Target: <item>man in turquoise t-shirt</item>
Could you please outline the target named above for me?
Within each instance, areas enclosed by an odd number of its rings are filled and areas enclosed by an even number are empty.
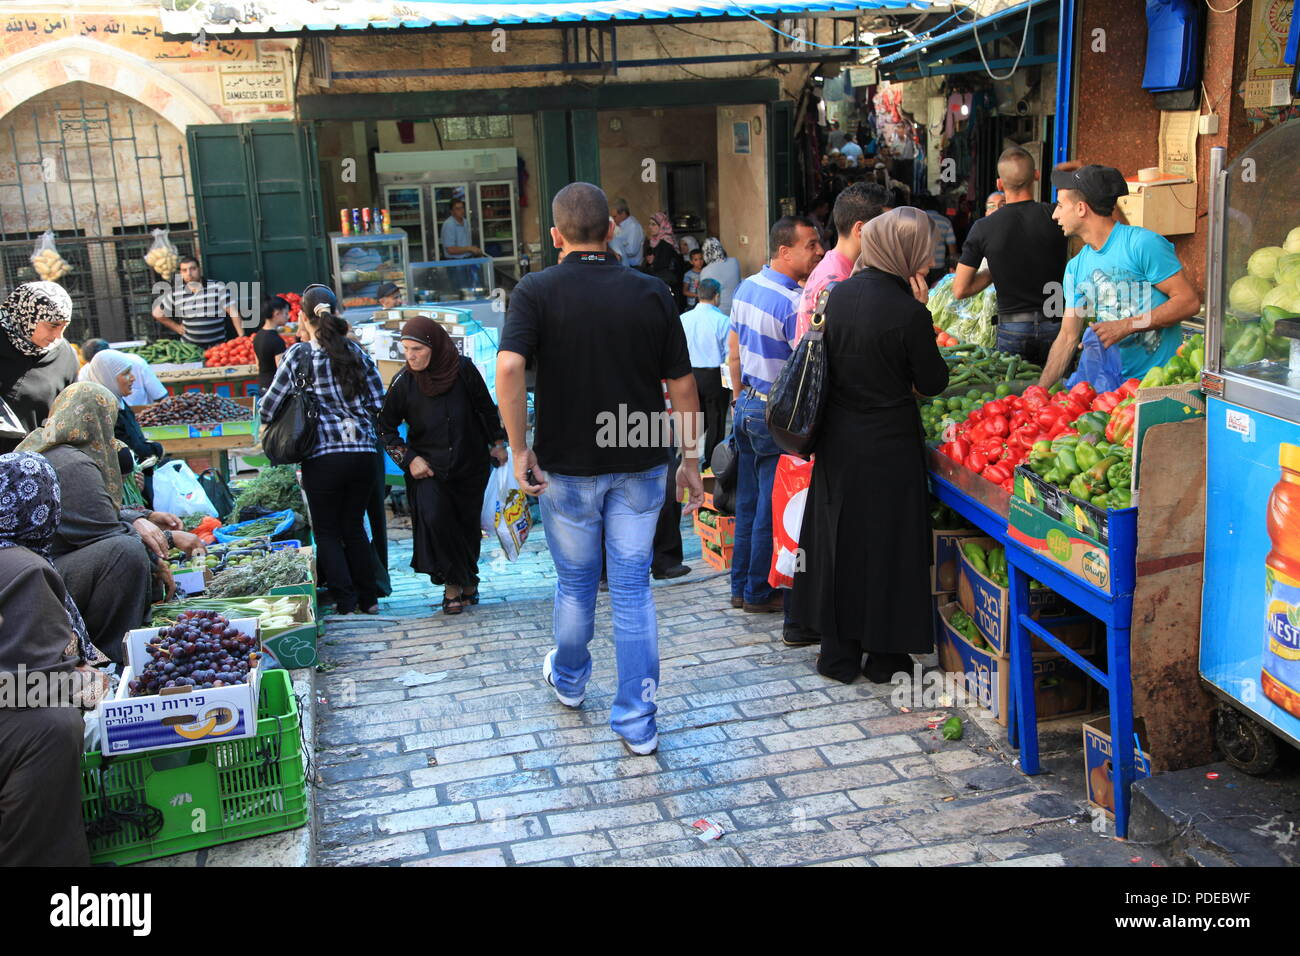
[[[1064,310],[1061,329],[1051,350],[1039,383],[1048,388],[1065,374],[1089,320],[1102,344],[1108,347],[1118,344],[1125,378],[1142,377],[1150,368],[1166,364],[1181,343],[1180,323],[1198,312],[1201,298],[1191,285],[1169,240],[1147,229],[1116,223],[1111,215],[1119,197],[1128,194],[1127,184],[1118,169],[1090,164],[1073,171],[1054,171],[1051,178],[1059,193],[1053,216],[1067,237],[1079,236],[1085,247],[1067,263],[1064,278]]]

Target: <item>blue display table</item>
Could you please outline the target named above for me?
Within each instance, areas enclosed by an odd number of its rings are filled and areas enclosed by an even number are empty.
[[[1131,784],[1135,777],[1135,748],[1123,742],[1134,741],[1130,652],[1130,633],[1136,570],[1137,508],[1109,513],[1112,594],[1100,590],[1053,561],[1037,554],[1007,534],[1007,517],[958,488],[953,482],[931,471],[931,492],[941,501],[1006,548],[1010,602],[1008,618],[1012,681],[1008,734],[1009,742],[1020,750],[1020,769],[1029,776],[1041,772],[1038,748],[1037,712],[1034,689],[1031,636],[1037,637],[1108,691],[1109,700],[1116,834],[1122,838],[1127,836]],[[1033,578],[1105,625],[1107,664],[1104,672],[1029,616],[1029,580]]]

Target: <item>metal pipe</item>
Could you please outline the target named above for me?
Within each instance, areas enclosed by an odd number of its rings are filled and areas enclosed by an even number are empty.
[[[15,163],[16,179],[15,183],[17,187],[23,214],[24,231],[29,236],[32,231],[29,212],[26,201],[24,189],[19,168],[18,149],[16,142],[16,134],[12,125],[9,131]],[[48,206],[48,195],[47,197],[47,208]]]
[[[138,142],[136,138],[137,133],[134,121],[134,109],[128,109],[128,115],[137,177],[138,189],[140,197],[143,225],[147,228],[148,223],[147,206],[143,185],[141,168],[142,160],[146,158],[140,154]]]
[[[1210,172],[1207,201],[1208,229],[1206,252],[1205,358],[1204,369],[1217,374],[1222,371],[1220,352],[1220,334],[1223,315],[1222,283],[1227,171],[1225,167],[1227,150],[1220,145],[1210,148]]]
[[[339,79],[369,79],[483,75],[518,73],[603,71],[609,67],[607,63],[552,63],[541,64],[393,70],[332,72],[332,77]],[[815,63],[847,61],[853,59],[851,54],[829,57],[815,53],[761,53],[643,59],[617,62],[619,68],[648,67],[681,64],[699,64],[764,61],[787,63]]]
[[[44,156],[39,124],[39,113],[33,109],[33,125],[37,155],[37,162],[41,169],[41,179],[45,203],[47,208],[48,224],[47,228],[54,230],[54,219],[49,194],[49,184],[44,174]],[[73,213],[74,229],[76,221],[75,207]]]
[[[1070,160],[1072,141],[1072,124],[1075,53],[1075,0],[1060,0],[1061,6],[1059,17],[1058,34],[1056,101],[1056,118],[1054,136],[1055,163],[1061,163]],[[1055,188],[1051,194],[1055,197]]]

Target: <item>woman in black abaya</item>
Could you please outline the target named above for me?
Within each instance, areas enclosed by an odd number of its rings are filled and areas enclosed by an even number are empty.
[[[447,614],[460,613],[467,604],[478,604],[478,562],[481,539],[480,514],[491,466],[506,464],[505,435],[497,409],[473,360],[461,357],[446,330],[428,317],[418,316],[404,324],[401,337],[408,362],[391,383],[378,419],[379,434],[390,456],[405,472],[413,529],[413,570],[429,575],[435,585],[445,585],[442,607]],[[405,422],[409,429],[405,439],[397,429]]]
[[[825,343],[830,385],[815,448],[816,459],[800,542],[808,561],[795,586],[804,623],[822,636],[818,672],[847,684],[862,673],[876,683],[886,683],[897,670],[911,672],[911,655],[932,650],[929,500],[923,433],[914,391],[931,396],[946,388],[949,371],[936,345],[927,308],[925,274],[931,261],[932,237],[929,219],[921,210],[901,208],[874,219],[862,229],[862,251],[854,275],[833,289],[826,308]]]

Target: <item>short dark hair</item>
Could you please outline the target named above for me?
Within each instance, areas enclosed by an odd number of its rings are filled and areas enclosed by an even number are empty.
[[[701,301],[711,302],[719,298],[721,291],[721,284],[716,280],[711,278],[707,278],[700,281],[697,290],[697,298]]]
[[[769,257],[775,257],[781,247],[791,247],[795,245],[798,227],[803,226],[816,231],[816,226],[811,220],[803,216],[784,216],[772,226],[769,237]]]
[[[466,201],[462,198],[456,197],[458,198],[453,198],[448,208],[451,208],[458,204],[462,205],[466,205]]]
[[[833,209],[832,218],[838,235],[845,236],[850,234],[855,223],[860,221],[865,222],[881,215],[889,197],[888,190],[881,184],[863,181],[854,183],[842,191],[836,199]]]
[[[552,215],[555,226],[569,243],[595,243],[605,239],[610,225],[609,203],[605,194],[598,186],[584,182],[575,182],[564,187],[555,196],[552,202]]]
[[[193,263],[201,268],[199,261],[194,255],[184,255],[178,261],[178,267],[187,263]]]
[[[1034,181],[1035,165],[1032,154],[1020,146],[1010,146],[1000,154],[997,164],[997,172],[1005,188],[1018,192],[1030,187]]]
[[[87,361],[91,360],[95,354],[102,350],[109,348],[110,344],[106,339],[100,338],[92,338],[84,342],[81,347],[82,357]]]
[[[263,297],[262,308],[262,320],[265,321],[271,319],[276,311],[283,309],[292,309],[291,303],[281,296],[277,295]]]

